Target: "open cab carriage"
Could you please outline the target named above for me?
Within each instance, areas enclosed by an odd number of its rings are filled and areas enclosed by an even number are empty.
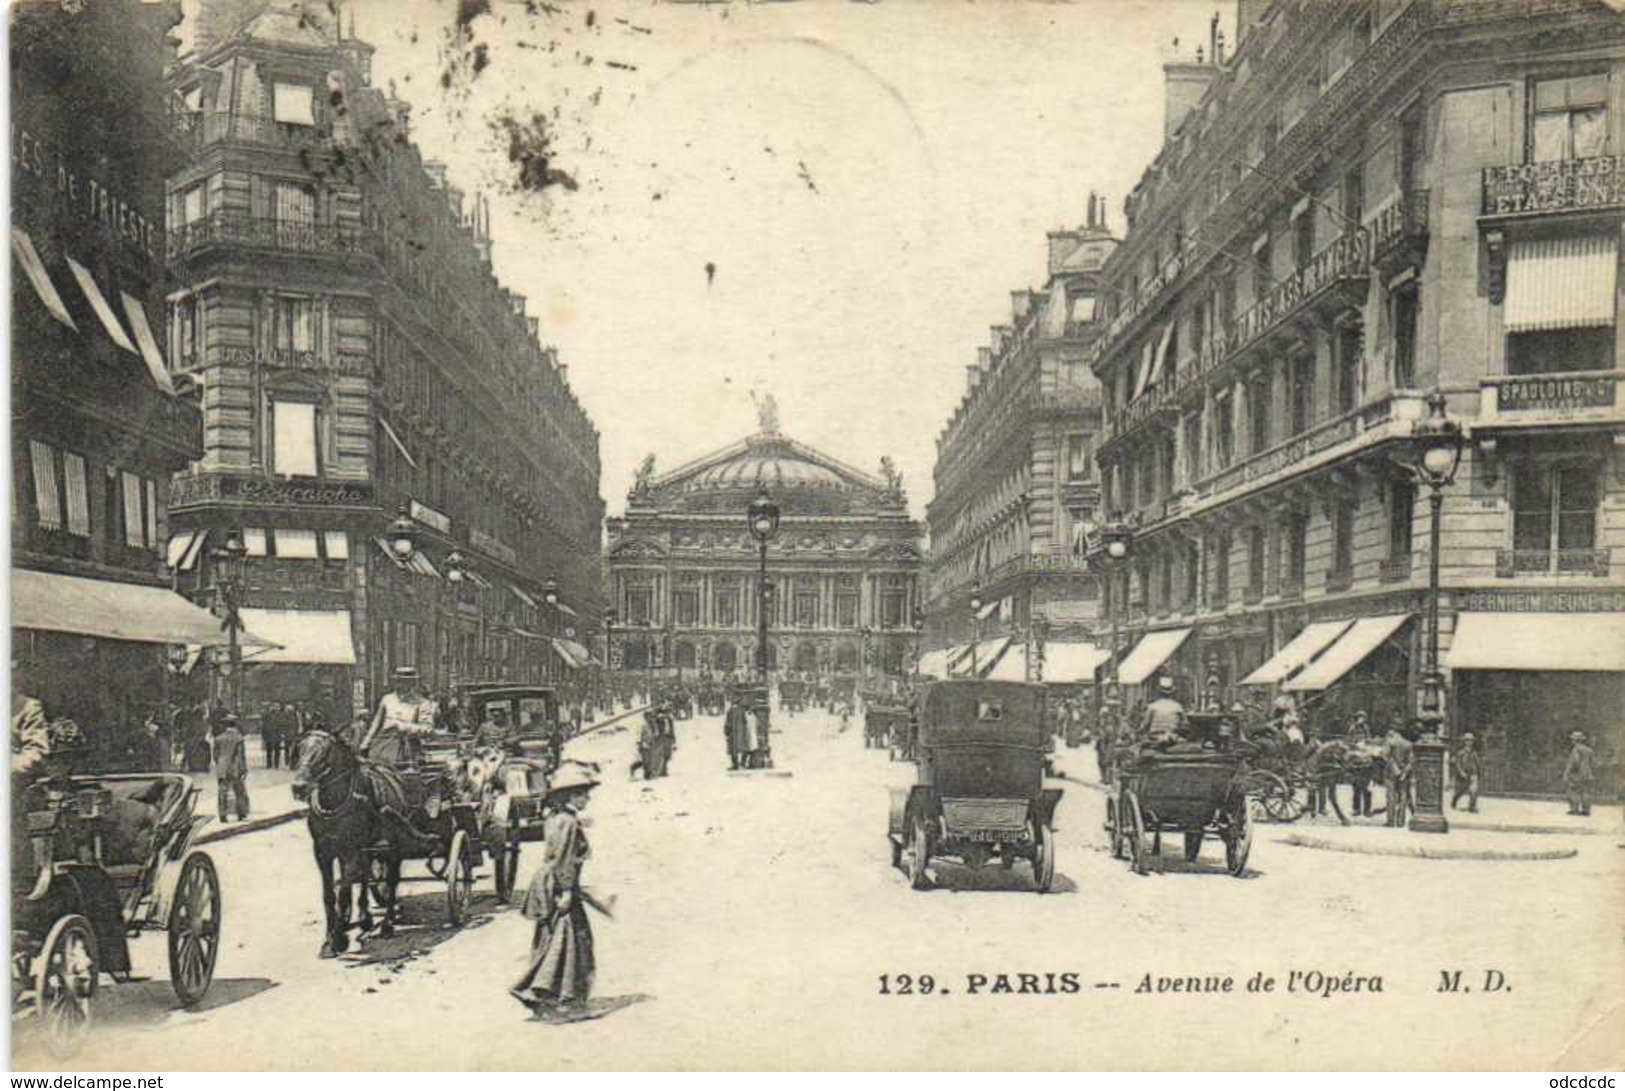
[[[955,680],[927,684],[920,693],[917,750],[917,783],[910,789],[893,789],[889,820],[892,866],[906,867],[912,887],[924,890],[929,884],[927,869],[932,858],[953,857],[974,868],[996,860],[1008,868],[1019,858],[1031,863],[1036,891],[1049,892],[1055,876],[1054,812],[1063,791],[1043,785],[1047,746],[1043,686],[1025,683]]]
[[[522,844],[543,840],[544,805],[551,772],[558,760],[554,738],[543,728],[559,723],[556,691],[552,687],[520,684],[491,684],[464,687],[463,699],[482,722],[495,719],[499,708],[509,724],[518,725],[503,753],[476,755],[469,763],[471,786],[478,796],[478,827],[484,852],[493,859],[496,891],[501,901],[511,901],[516,884]]]
[[[779,681],[779,709],[788,713],[797,714],[805,710],[808,701],[809,683],[799,679],[787,679]]]
[[[91,1006],[101,975],[129,981],[132,971],[128,937],[143,931],[166,930],[170,980],[176,996],[188,1008],[202,1001],[212,982],[221,938],[221,890],[210,855],[193,847],[194,835],[210,819],[194,815],[198,789],[181,773],[62,777],[24,789],[25,824],[13,830],[12,913],[12,990],[14,1018],[26,1013],[37,1017],[48,1049],[59,1058],[73,1055],[91,1026]]]
[[[411,833],[391,844],[380,844],[369,854],[373,894],[382,905],[390,903],[383,885],[388,882],[385,860],[393,852],[403,859],[423,859],[431,881],[443,882],[447,920],[454,927],[466,921],[477,870],[484,862],[487,854],[479,802],[470,777],[466,742],[453,735],[436,733],[422,743],[417,761],[395,768],[406,788],[408,812],[404,817]]]
[[[1253,835],[1249,805],[1246,748],[1220,729],[1228,718],[1218,713],[1188,712],[1186,738],[1163,746],[1151,743],[1115,747],[1111,759],[1111,785],[1107,795],[1105,827],[1115,859],[1128,859],[1135,874],[1147,874],[1152,857],[1160,855],[1162,833],[1182,833],[1185,859],[1190,863],[1198,859],[1204,839],[1211,837],[1224,842],[1227,871],[1238,878],[1245,872]]]

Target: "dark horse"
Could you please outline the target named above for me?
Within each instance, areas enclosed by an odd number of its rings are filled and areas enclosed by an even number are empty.
[[[405,785],[393,769],[359,758],[339,736],[324,730],[312,730],[299,740],[293,796],[310,804],[307,822],[322,883],[326,933],[319,957],[330,958],[348,949],[352,891],[359,886],[360,931],[369,932],[374,926],[368,892],[373,859],[383,868],[376,889],[384,919],[379,933],[386,936],[393,931],[402,854],[397,850],[408,805]]]

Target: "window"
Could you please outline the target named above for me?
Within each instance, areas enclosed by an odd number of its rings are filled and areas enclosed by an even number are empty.
[[[1216,419],[1215,446],[1216,469],[1221,469],[1229,466],[1234,459],[1234,426],[1230,393],[1226,393],[1215,400],[1214,409]]]
[[[1184,447],[1186,480],[1193,483],[1201,478],[1201,414],[1193,413],[1184,420]]]
[[[1415,484],[1410,479],[1399,478],[1391,482],[1389,488],[1389,557],[1393,559],[1410,557],[1413,545],[1413,528],[1416,493]]]
[[[206,187],[202,183],[188,188],[179,197],[179,216],[182,226],[189,226],[203,220],[206,214]]]
[[[628,620],[629,624],[637,626],[645,626],[649,624],[652,616],[653,593],[650,587],[636,587],[627,590]]]
[[[1271,385],[1267,374],[1251,381],[1248,385],[1249,413],[1250,440],[1249,454],[1256,454],[1269,448],[1271,437]]]
[[[71,452],[63,452],[63,476],[66,495],[66,528],[69,533],[83,537],[90,537],[90,523],[86,463],[84,457]]]
[[[319,472],[317,424],[317,407],[312,403],[278,400],[271,404],[273,431],[272,472],[280,476],[316,476]]]
[[[276,297],[273,302],[273,347],[280,352],[307,352],[313,350],[315,338],[314,330],[315,305],[313,299],[301,297]]]
[[[687,626],[697,625],[699,618],[699,591],[691,589],[681,589],[673,592],[673,603],[676,624]]]
[[[1567,78],[1536,81],[1531,89],[1530,160],[1535,162],[1596,157],[1607,153],[1607,105],[1608,77],[1604,72]]]
[[[1346,172],[1343,176],[1341,190],[1343,230],[1347,231],[1362,223],[1364,211],[1364,178],[1362,169],[1355,169]]]
[[[1351,500],[1343,500],[1335,504],[1332,516],[1333,549],[1332,562],[1332,576],[1341,578],[1351,574],[1353,567],[1353,545],[1356,508],[1355,502]]]
[[[843,594],[836,597],[836,627],[847,629],[857,628],[858,618],[859,597],[854,594]]]
[[[1611,326],[1528,331],[1509,333],[1507,339],[1507,369],[1509,374],[1523,375],[1585,370],[1613,370],[1615,355],[1615,329]]]
[[[323,531],[323,540],[327,560],[346,560],[349,556],[349,549],[347,531]]]
[[[1248,593],[1255,596],[1262,594],[1265,579],[1266,543],[1266,529],[1260,525],[1249,528],[1248,535]]]
[[[1293,262],[1295,268],[1301,268],[1309,264],[1314,255],[1315,220],[1314,207],[1311,203],[1293,221]]]
[[[1270,240],[1267,232],[1255,242],[1252,257],[1252,274],[1253,296],[1256,301],[1267,294],[1272,284],[1270,257]]]
[[[292,529],[277,529],[273,532],[275,553],[278,557],[292,559],[318,559],[317,536],[314,530]]]
[[[195,296],[180,301],[174,305],[171,331],[172,343],[170,357],[176,367],[184,370],[196,367],[201,362],[202,340],[201,303]]]
[[[278,182],[274,189],[273,218],[275,222],[279,245],[297,249],[309,249],[315,245],[315,194],[307,187]]]
[[[736,588],[729,587],[717,591],[715,601],[715,621],[718,626],[730,627],[738,625],[738,592]]]
[[[1087,442],[1085,436],[1077,434],[1067,436],[1067,481],[1086,481],[1089,476],[1089,463]]]
[[[133,548],[145,548],[148,543],[145,536],[147,524],[143,506],[144,491],[142,478],[123,470],[120,474],[124,535],[125,544]]]
[[[795,623],[798,627],[807,628],[817,627],[817,597],[815,593],[802,591],[797,594],[795,600]]]
[[[247,557],[263,557],[268,555],[268,532],[263,528],[244,528],[242,534]]]
[[[1422,129],[1420,111],[1412,108],[1399,121],[1396,148],[1398,181],[1401,194],[1408,194],[1414,192],[1420,172],[1422,148]]]
[[[1198,596],[1199,577],[1200,571],[1199,554],[1195,545],[1189,545],[1185,548],[1184,563],[1184,580],[1183,599],[1181,605],[1186,607],[1194,605]]]
[[[1394,341],[1394,383],[1397,388],[1405,389],[1412,387],[1415,381],[1416,347],[1420,299],[1420,288],[1413,282],[1395,291],[1392,296],[1393,337]]]
[[[1351,411],[1358,404],[1360,359],[1363,347],[1363,331],[1359,326],[1346,325],[1338,328],[1333,347],[1336,371],[1336,402],[1339,415]]]
[[[1313,407],[1315,358],[1313,354],[1303,354],[1293,359],[1290,366],[1291,384],[1291,434],[1296,435],[1307,430],[1313,422]]]
[[[1553,463],[1525,461],[1518,464],[1513,475],[1513,544],[1517,554],[1514,566],[1521,571],[1559,571],[1590,568],[1589,557],[1564,556],[1563,551],[1590,551],[1596,547],[1597,507],[1600,493],[1598,467],[1591,463]]]
[[[905,592],[894,588],[883,591],[881,595],[881,625],[885,628],[897,628],[902,626],[904,615]]]
[[[1220,534],[1215,544],[1211,568],[1212,605],[1221,607],[1229,602],[1231,538],[1228,530]]]
[[[144,483],[145,507],[145,546],[161,554],[162,548],[159,531],[159,507],[157,482],[148,478]]]
[[[1307,539],[1308,519],[1302,512],[1295,512],[1290,515],[1286,524],[1285,579],[1288,586],[1299,590],[1303,587],[1306,569]]]
[[[62,530],[62,510],[57,481],[55,452],[48,444],[30,440],[30,459],[32,468],[38,525],[44,530]]]
[[[273,90],[273,108],[274,120],[280,124],[311,126],[315,125],[313,88],[307,85],[279,82],[275,82]]]

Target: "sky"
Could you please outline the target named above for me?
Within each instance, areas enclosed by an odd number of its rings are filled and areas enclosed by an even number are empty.
[[[618,514],[637,465],[651,452],[661,473],[757,430],[752,393],[775,395],[784,434],[874,473],[883,454],[894,458],[917,515],[930,498],[936,438],[964,394],[966,370],[993,324],[1010,321],[1010,290],[1043,285],[1047,230],[1081,224],[1091,189],[1107,195],[1113,230],[1122,232],[1121,201],[1161,145],[1163,61],[1191,58],[1216,10],[1231,34],[1234,0],[1080,0],[1076,2],[911,0],[667,4],[509,0],[346,0],[358,36],[376,47],[373,82],[412,104],[412,135],[426,156],[446,160],[454,184],[490,198],[496,272],[504,284],[524,295],[601,434],[602,495]],[[523,184],[507,140],[509,122],[527,126],[545,116],[552,184]]]

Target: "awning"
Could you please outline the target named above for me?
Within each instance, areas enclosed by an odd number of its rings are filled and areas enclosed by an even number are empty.
[[[1241,685],[1272,685],[1278,683],[1312,660],[1341,635],[1354,623],[1350,620],[1312,623],[1306,627],[1262,665],[1241,681]]]
[[[1150,371],[1145,383],[1146,390],[1156,385],[1163,371],[1172,342],[1172,338],[1175,328],[1175,323],[1171,320],[1163,329],[1152,356]]]
[[[579,669],[591,661],[591,655],[585,647],[574,641],[563,638],[553,638],[552,643],[555,650],[568,666],[574,669]]]
[[[1140,685],[1172,656],[1190,635],[1192,628],[1186,628],[1151,632],[1144,636],[1118,667],[1117,676],[1120,683],[1126,685]]]
[[[947,650],[947,657],[945,665],[947,675],[951,675],[958,671],[963,663],[968,663],[968,658],[973,646],[968,644],[962,646],[954,647]]]
[[[575,610],[562,601],[556,603],[557,609],[568,616],[577,617],[580,615]]]
[[[283,664],[354,665],[356,660],[351,631],[351,618],[348,610],[298,610],[243,607],[239,611],[244,627],[270,639],[281,646],[244,657],[250,664]]]
[[[163,355],[157,344],[142,303],[127,292],[120,292],[121,300],[126,317],[129,321],[141,354],[156,385],[170,394],[175,393]]]
[[[974,677],[985,677],[994,664],[1000,653],[1010,641],[1009,637],[1002,636],[997,638],[982,641],[974,646],[974,656],[968,655],[950,669],[962,676],[971,674],[974,663]],[[967,646],[967,653],[971,647]]]
[[[991,670],[984,671],[983,675],[987,680],[1021,682],[1027,681],[1027,645],[1017,642],[1010,645],[1001,657],[997,659]]]
[[[538,604],[535,599],[516,584],[510,582],[508,585],[513,594],[533,609],[538,608]]]
[[[132,354],[140,353],[122,326],[89,270],[71,257],[67,261],[71,273],[79,285],[87,301],[111,340],[121,349]]]
[[[219,646],[228,644],[228,635],[218,618],[169,589],[13,568],[11,588],[11,625],[16,628],[70,633],[131,642]],[[271,643],[260,637],[246,619],[238,641],[244,645]]]
[[[1003,600],[994,600],[984,604],[976,613],[977,620],[986,620],[995,614],[1000,608]]]
[[[1043,675],[1046,683],[1090,683],[1094,681],[1098,668],[1111,657],[1107,650],[1086,642],[1046,642]]]
[[[62,298],[51,279],[38,252],[27,233],[14,227],[11,233],[13,252],[41,301],[56,320],[70,329],[77,331],[77,327]]]
[[[1361,662],[1397,631],[1409,618],[1410,614],[1396,614],[1357,619],[1336,642],[1308,667],[1283,685],[1284,690],[1293,692],[1320,691],[1330,687]]]
[[[400,454],[414,469],[418,468],[418,464],[388,421],[380,415],[377,420],[385,433]]]
[[[1506,332],[1609,326],[1615,323],[1618,234],[1595,234],[1576,237],[1516,240],[1509,246],[1505,288],[1504,325]]]
[[[1465,612],[1457,615],[1455,632],[1443,665],[1452,670],[1588,671],[1625,671],[1625,615],[1618,613],[1577,613]]]
[[[197,529],[178,532],[172,536],[168,544],[166,557],[168,566],[179,571],[191,571],[194,567],[208,536],[208,529]]]
[[[931,676],[940,679],[948,678],[948,662],[951,649],[939,649],[923,653],[916,670],[919,674]]]

